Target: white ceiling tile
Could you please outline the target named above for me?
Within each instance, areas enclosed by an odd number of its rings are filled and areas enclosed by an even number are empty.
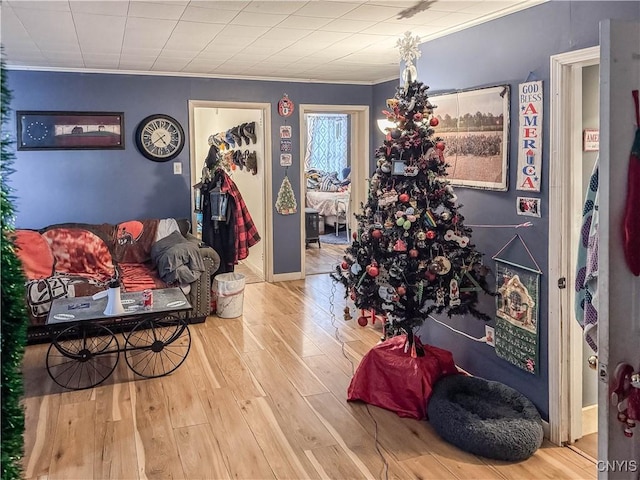
[[[180,21],[172,33],[164,48],[179,50],[182,48],[188,50],[201,50],[207,46],[216,36],[222,29],[223,25],[202,23],[188,22]]]
[[[119,55],[114,54],[110,55],[94,54],[88,59],[84,59],[84,63],[87,68],[102,68],[117,69],[119,66]]]
[[[164,58],[185,58],[190,60],[199,55],[200,51],[198,50],[186,50],[184,49],[174,50],[166,48],[162,50],[161,56]]]
[[[153,71],[170,72],[181,71],[189,62],[189,60],[183,59],[168,58],[158,57],[155,62],[151,68]]]
[[[1,23],[2,41],[3,45],[14,44],[20,42],[28,42],[33,43],[32,39],[20,20],[15,14],[12,8],[6,5],[4,5],[0,11],[1,15]]]
[[[75,0],[70,0],[69,3],[71,10],[74,14],[79,13],[84,13],[97,15],[126,16],[129,9],[129,3],[124,1],[107,1],[95,0],[91,1]]]
[[[155,58],[161,53],[162,49],[160,48],[149,48],[131,47],[125,46],[122,50],[122,57],[129,56],[134,57],[138,56],[143,57],[151,57]]]
[[[308,30],[304,30],[289,28],[282,28],[279,26],[271,29],[261,36],[258,40],[261,41],[280,41],[278,40],[289,41],[287,40],[295,41],[307,36],[310,32]]]
[[[221,38],[226,38],[232,40],[236,40],[240,42],[246,39],[254,39],[259,37],[265,33],[271,28],[267,27],[259,27],[255,26],[248,29],[242,26],[238,25],[226,25],[220,33],[216,39]]]
[[[153,19],[178,20],[181,16],[185,9],[185,5],[176,5],[165,3],[137,2],[131,2],[129,7],[128,16],[131,17],[135,17]]]
[[[175,20],[156,20],[140,18],[128,18],[125,30],[125,36],[124,47],[153,48],[162,48],[165,44],[171,34],[177,23]]]
[[[378,36],[358,33],[356,33],[341,41],[341,43],[345,45],[345,47],[350,49],[359,48],[363,48],[377,43],[381,40]]]
[[[4,58],[7,64],[18,64],[22,65],[26,64],[28,65],[31,61],[34,64],[41,64],[45,60],[45,56],[38,50],[31,49],[23,50],[18,47],[4,45]],[[19,58],[19,61],[14,62],[12,58]]]
[[[188,4],[191,6],[203,8],[207,8],[219,10],[224,10],[239,11],[245,8],[250,2],[248,1],[227,1],[205,0],[203,1],[193,0]]]
[[[252,58],[257,56],[263,58],[266,56],[270,56],[282,50],[282,47],[276,44],[271,44],[263,42],[257,42],[245,48],[239,55],[242,58]]]
[[[67,1],[46,1],[48,0],[40,1],[36,1],[14,0],[10,1],[6,0],[4,1],[10,6],[14,8],[19,8],[31,10],[67,11],[66,12],[70,11],[69,4]]]
[[[68,58],[62,58],[64,59],[48,60],[47,62],[48,66],[54,68],[86,68],[84,61],[80,59],[80,60]]]
[[[43,50],[42,53],[45,57],[47,59],[51,61],[56,61],[56,62],[69,60],[70,61],[78,61],[82,62],[83,60],[82,56],[80,52],[70,52],[55,50]]]
[[[238,14],[230,23],[233,25],[253,26],[264,27],[272,27],[283,21],[286,17],[286,15],[278,15],[251,13],[246,13],[243,11]]]
[[[292,14],[304,6],[308,2],[304,1],[253,1],[243,9],[243,12],[278,14],[283,14],[287,15]]]
[[[348,12],[340,18],[350,20],[372,21],[377,22],[384,21],[388,19],[396,17],[402,8],[394,7],[386,7],[366,4],[358,7]]]
[[[397,38],[403,36],[406,31],[411,31],[415,28],[417,28],[417,25],[412,25],[408,24],[385,22],[381,22],[372,26],[361,31],[360,33],[383,36],[393,36]]]
[[[24,26],[29,32],[33,40],[38,44],[42,43],[77,44],[77,39],[74,25],[71,13],[68,11],[43,10],[36,14],[31,10],[13,7],[14,12]]]
[[[310,1],[303,7],[296,11],[296,15],[326,18],[339,18],[361,5],[360,3],[342,2],[318,1]]]
[[[120,60],[118,67],[119,70],[146,71],[150,71],[152,66],[155,61],[155,58],[152,59]]]
[[[195,21],[205,23],[226,24],[232,20],[237,14],[237,12],[229,10],[223,10],[207,8],[196,7],[189,5],[185,10],[181,18],[184,21]]]
[[[214,70],[217,65],[205,64],[200,64],[191,62],[184,67],[181,71],[186,73],[201,74],[209,74]]]
[[[319,28],[320,31],[343,32],[354,33],[359,32],[365,29],[369,28],[375,24],[375,22],[337,19],[331,22],[324,26]]]
[[[305,43],[312,45],[330,45],[350,36],[352,34],[345,32],[333,32],[315,31],[308,35],[305,39]]]
[[[429,24],[444,28],[448,28],[468,22],[475,19],[472,14],[458,13],[450,13],[434,22]]]
[[[95,15],[80,13],[76,13],[74,17],[78,37],[83,53],[120,53],[123,41],[126,17],[118,17],[99,15]]]
[[[277,25],[278,28],[293,28],[311,30],[315,30],[329,23],[332,20],[329,18],[325,18],[304,16],[294,15],[290,15]]]

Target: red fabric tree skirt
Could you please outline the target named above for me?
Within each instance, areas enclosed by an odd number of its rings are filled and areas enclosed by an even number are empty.
[[[428,345],[423,345],[425,356],[413,358],[409,352],[405,353],[406,336],[396,336],[373,347],[363,358],[349,386],[347,399],[350,401],[361,400],[367,403],[396,412],[400,416],[422,420],[427,418],[427,404],[432,392],[432,385],[443,376],[458,373],[451,352]]]

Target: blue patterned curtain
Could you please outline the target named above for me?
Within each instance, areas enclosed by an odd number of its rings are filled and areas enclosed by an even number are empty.
[[[337,172],[339,177],[344,168],[348,166],[348,114],[307,114],[307,146],[305,160],[305,170],[316,169],[328,172]]]

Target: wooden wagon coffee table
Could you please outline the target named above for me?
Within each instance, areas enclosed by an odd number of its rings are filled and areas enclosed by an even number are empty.
[[[62,387],[75,390],[91,388],[106,380],[116,368],[120,352],[124,353],[125,360],[130,369],[142,377],[151,378],[167,375],[179,367],[187,357],[190,348],[191,338],[187,321],[176,314],[189,311],[193,308],[179,288],[153,289],[153,306],[145,311],[141,291],[121,294],[124,311],[121,315],[103,315],[107,302],[107,297],[94,300],[92,296],[57,299],[53,302],[46,324],[50,327],[52,338],[46,357],[47,370],[52,379]],[[119,343],[114,330],[122,331],[123,345]]]

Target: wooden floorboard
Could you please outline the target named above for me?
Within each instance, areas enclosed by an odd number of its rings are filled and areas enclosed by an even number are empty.
[[[341,313],[345,305],[342,287],[336,288],[328,275],[313,275],[304,280],[276,283],[250,283],[245,288],[244,316],[235,320],[210,316],[204,324],[191,325],[192,348],[184,363],[171,375],[155,379],[142,379],[129,370],[122,357],[113,375],[98,387],[78,392],[68,391],[54,384],[45,371],[46,345],[27,346],[24,364],[26,421],[24,469],[25,479],[168,479],[172,478],[195,479],[344,479],[348,478],[397,479],[596,479],[596,465],[572,450],[545,443],[530,459],[522,462],[499,462],[468,454],[441,440],[427,422],[398,417],[395,413],[358,402],[346,402],[346,393],[354,368],[381,336],[379,324],[361,328],[354,319],[345,322]]]

